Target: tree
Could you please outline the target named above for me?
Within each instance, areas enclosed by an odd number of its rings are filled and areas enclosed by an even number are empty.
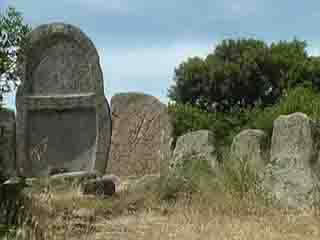
[[[217,103],[218,110],[223,111],[228,111],[238,106],[241,107],[251,105],[260,100],[270,87],[267,77],[263,75],[263,64],[267,56],[267,45],[263,42],[258,40],[248,39],[233,40],[224,40],[221,45],[217,46],[213,54],[209,54],[206,59],[208,65],[210,70],[208,82],[208,86],[210,86],[210,102]]]
[[[24,51],[27,46],[26,39],[26,34],[31,31],[31,27],[23,22],[22,14],[14,9],[16,8],[9,6],[5,13],[0,15],[0,31],[1,35],[0,48],[0,104],[3,100],[3,94],[10,92],[16,88],[19,83],[18,70],[16,65],[18,57],[23,56]]]
[[[213,111],[213,105],[217,111],[228,112],[241,108],[252,107],[259,103],[263,106],[274,104],[285,91],[300,84],[307,84],[320,87],[320,63],[319,58],[313,57],[308,57],[305,49],[307,45],[306,42],[295,39],[289,42],[285,41],[281,41],[277,43],[273,43],[269,46],[264,42],[260,40],[250,39],[240,39],[236,40],[228,39],[221,42],[215,49],[213,53],[209,54],[204,60],[197,58],[190,58],[181,64],[175,69],[174,84],[168,91],[168,98],[182,104],[189,103],[195,105],[207,111]]]
[[[175,69],[175,77],[176,85],[172,87],[169,91],[169,97],[173,100],[177,102],[196,104],[203,106],[206,106],[206,99],[203,98],[205,94],[203,94],[206,90],[205,82],[208,78],[208,70],[207,66],[203,60],[197,56],[193,58],[189,58],[187,62],[182,63],[179,67]]]

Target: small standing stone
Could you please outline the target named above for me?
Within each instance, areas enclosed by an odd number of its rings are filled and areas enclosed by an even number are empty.
[[[173,156],[170,162],[170,166],[171,170],[173,170],[181,166],[182,162],[185,160],[191,160],[200,159],[204,160],[208,162],[212,169],[215,169],[217,165],[217,157],[215,151],[214,140],[214,136],[212,132],[207,130],[197,130],[199,131],[190,132],[184,135],[179,137],[177,141]]]
[[[170,121],[167,106],[153,96],[142,93],[128,92],[130,93],[119,93],[113,96],[111,100],[112,132],[112,140],[109,157],[110,163],[108,164],[107,173],[115,174],[121,177],[128,176],[142,176],[148,174],[160,174],[161,162],[163,160],[162,153],[170,143],[169,141],[171,132]],[[162,152],[158,151],[162,148]]]
[[[235,169],[239,169],[241,165],[246,164],[251,171],[258,173],[262,171],[267,163],[269,156],[270,149],[267,145],[267,136],[265,132],[261,130],[257,129],[248,129],[242,131],[234,137],[231,147],[230,158],[230,163],[231,167]]]
[[[265,177],[263,184],[264,188],[270,191],[272,196],[284,207],[307,207],[312,206],[313,202],[317,200],[315,193],[317,180],[311,167],[311,161],[313,154],[313,144],[311,119],[306,114],[297,112],[289,115],[280,115],[274,122],[272,138],[270,163],[266,166]]]

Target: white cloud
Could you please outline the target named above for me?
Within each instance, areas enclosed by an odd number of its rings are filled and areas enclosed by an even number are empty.
[[[131,49],[115,49],[101,48],[97,50],[100,56],[100,62],[103,73],[105,84],[106,94],[109,101],[114,94],[121,92],[135,91],[142,92],[155,96],[162,102],[167,103],[167,97],[166,99],[167,90],[172,83],[174,68],[187,59],[194,56],[205,57],[212,51],[213,44],[209,43],[186,43],[180,42],[169,46]],[[14,108],[14,95],[10,94],[4,99],[10,107]]]
[[[224,11],[224,15],[226,19],[232,18],[245,17],[255,14],[259,12],[261,8],[261,1],[253,0],[225,0],[220,3],[222,3],[222,7]]]
[[[133,10],[129,5],[129,1],[127,0],[107,0],[109,1],[101,0],[74,0],[72,1],[75,5],[79,6],[79,5],[83,7],[88,10],[96,12],[102,12],[106,13],[110,12],[123,14],[131,12]]]
[[[320,49],[319,47],[309,46],[311,47],[307,47],[307,51],[309,55],[314,56],[320,56]]]
[[[8,0],[0,0],[0,9],[1,11],[4,10],[7,4]]]
[[[172,83],[174,68],[184,61],[189,57],[199,56],[200,57],[206,57],[211,50],[213,46],[208,43],[177,43],[173,45],[165,47],[154,47],[139,49],[110,49],[105,48],[99,49],[100,60],[104,75],[106,92],[109,98],[116,93],[131,91],[137,91],[147,93],[152,95],[164,102],[167,102],[166,93],[167,95],[167,90]]]
[[[15,109],[15,93],[11,93],[7,94],[4,94],[4,102],[3,102],[5,107],[12,109]]]

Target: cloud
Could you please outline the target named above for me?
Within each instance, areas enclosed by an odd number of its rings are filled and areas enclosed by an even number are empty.
[[[0,9],[2,13],[2,10],[4,10],[7,4],[8,0],[0,0]]]
[[[124,14],[128,14],[132,13],[133,8],[130,7],[129,1],[125,0],[107,0],[109,1],[101,0],[69,0],[69,4],[73,4],[76,8],[76,6],[87,9],[90,12],[100,12],[109,13]]]
[[[184,61],[189,57],[197,56],[204,57],[212,50],[213,46],[209,43],[189,43],[179,42],[166,47],[151,47],[132,49],[114,49],[102,48],[98,50],[104,75],[106,93],[109,98],[116,93],[131,91],[137,91],[150,94],[160,99],[165,102],[167,102],[167,90],[172,83],[174,68]]]
[[[309,55],[314,56],[320,56],[320,47],[313,46],[309,46],[308,48],[307,46],[307,51]]]
[[[213,49],[213,44],[226,38],[252,37],[266,41],[292,40],[295,36],[302,40],[311,40],[310,51],[316,55],[320,53],[317,47],[320,41],[314,24],[317,20],[320,5],[320,1],[312,0],[305,2],[301,1],[294,4],[288,0],[279,1],[273,0],[204,0],[196,3],[192,0],[175,1],[169,0],[156,1],[140,0],[71,0],[65,1],[9,0],[11,4],[21,11],[26,22],[33,27],[46,23],[61,21],[80,27],[93,41],[100,53],[102,67],[106,81],[106,92],[109,97],[120,91],[144,91],[165,100],[166,90],[172,82],[174,68],[183,60],[194,55],[203,56]]]
[[[184,61],[193,56],[204,57],[213,49],[214,45],[208,42],[177,42],[173,44],[165,47],[158,46],[141,48],[110,48],[106,47],[98,48],[98,52],[100,57],[100,63],[103,73],[104,79],[105,93],[109,101],[114,94],[122,92],[129,92],[133,91],[146,93],[154,96],[164,103],[168,103],[167,94],[167,90],[173,82],[173,78],[174,68]],[[14,94],[10,94],[5,98],[6,102],[11,108],[15,108]]]
[[[251,17],[261,8],[257,1],[253,0],[233,0],[215,1],[207,0],[201,1],[195,4],[193,0],[175,1],[168,0],[158,1],[137,0],[133,1],[125,0],[77,0],[41,2],[33,0],[24,1],[18,0],[11,0],[11,3],[17,5],[18,9],[21,9],[28,22],[34,26],[44,23],[55,21],[64,21],[78,26],[84,30],[90,31],[90,36],[95,35],[104,36],[111,44],[140,44],[139,41],[143,44],[151,42],[161,42],[166,43],[174,41],[191,40],[197,41],[213,39],[218,35],[222,35],[226,32],[230,32],[230,28],[236,31],[239,18],[246,18]],[[240,27],[237,31],[243,31]]]
[[[4,100],[3,102],[4,106],[11,109],[15,109],[15,93],[8,93],[10,94],[5,94],[4,96]]]
[[[225,16],[225,18],[233,19],[238,18],[242,18],[252,16],[258,13],[262,10],[262,6],[263,1],[249,0],[226,0],[220,2]]]

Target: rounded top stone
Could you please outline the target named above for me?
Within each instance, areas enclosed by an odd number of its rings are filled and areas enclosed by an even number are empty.
[[[73,25],[60,22],[54,22],[56,23],[44,24],[40,25],[32,31],[27,35],[28,45],[30,46],[29,53],[32,53],[33,48],[45,48],[51,45],[54,39],[54,36],[61,36],[72,40],[77,42],[84,50],[89,52],[98,56],[97,51],[93,43],[81,29]]]
[[[89,92],[96,92],[103,93],[103,78],[99,60],[98,52],[93,43],[81,29],[70,24],[55,22],[57,23],[44,24],[37,27],[26,36],[26,46],[24,55],[21,59],[20,64],[20,76],[23,83],[19,88],[17,93],[17,97],[24,94],[39,95],[64,94],[69,94]]]
[[[152,95],[141,92],[119,92],[121,93],[116,93],[111,99],[111,108],[114,108],[115,105],[118,108],[123,108],[131,104],[135,105],[140,107],[141,104],[147,104],[154,103],[156,104],[166,106],[160,100],[153,96]]]

